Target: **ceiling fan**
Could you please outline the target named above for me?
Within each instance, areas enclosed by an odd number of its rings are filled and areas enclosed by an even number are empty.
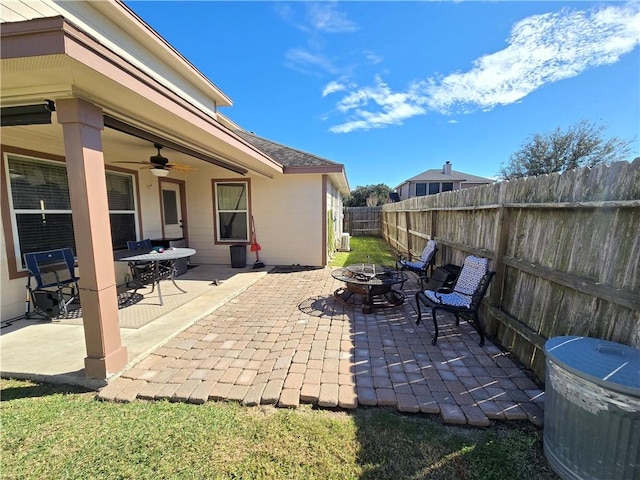
[[[178,163],[170,163],[169,160],[161,155],[160,150],[164,147],[158,143],[154,143],[154,146],[157,150],[157,154],[150,157],[148,162],[144,161],[137,162],[131,161],[115,162],[118,163],[141,164],[146,166],[143,168],[149,168],[153,174],[160,177],[167,176],[170,170],[183,173],[188,173],[197,169],[189,165]]]

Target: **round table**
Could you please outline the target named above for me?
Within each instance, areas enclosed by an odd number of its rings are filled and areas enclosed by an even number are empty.
[[[385,268],[380,265],[368,264],[357,264],[337,269],[331,272],[332,278],[344,282],[347,286],[339,288],[334,291],[335,298],[347,304],[354,294],[362,296],[362,308],[364,313],[371,313],[374,308],[394,307],[402,304],[406,296],[401,292],[393,289],[394,285],[401,284],[407,280],[407,276],[404,272],[391,268]],[[382,300],[374,303],[374,299]]]
[[[186,294],[186,291],[179,287],[176,283],[174,278],[175,270],[175,260],[189,257],[195,254],[197,250],[190,248],[182,248],[170,247],[162,251],[152,250],[151,252],[123,257],[116,261],[126,261],[131,263],[140,262],[154,262],[155,276],[152,282],[152,290],[157,286],[160,304],[163,305],[162,292],[161,294],[160,281],[163,279],[160,274],[160,262],[170,262],[171,274],[169,278],[175,287],[182,292]]]

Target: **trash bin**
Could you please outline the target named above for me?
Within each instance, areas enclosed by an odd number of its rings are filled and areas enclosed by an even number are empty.
[[[232,268],[246,268],[246,245],[230,245],[231,264]]]
[[[595,338],[572,336],[563,336],[550,339],[545,343],[546,366],[544,428],[544,453],[552,468],[561,478],[574,480],[639,479],[640,472],[640,350],[626,345]]]

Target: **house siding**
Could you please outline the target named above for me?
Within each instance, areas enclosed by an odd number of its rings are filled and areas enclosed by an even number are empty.
[[[251,213],[255,219],[257,239],[261,247],[260,260],[269,265],[284,264],[322,265],[321,205],[321,175],[297,175],[293,176],[279,175],[272,179],[256,176],[250,176],[250,191]],[[190,247],[196,249],[197,254],[190,260],[195,263],[230,265],[230,244],[215,244],[215,238],[212,181],[217,179],[234,180],[233,176],[221,169],[211,169],[211,171],[192,173],[188,176],[187,191],[189,234]],[[247,247],[247,263],[251,260],[251,253]],[[236,180],[244,180],[248,177],[237,177]]]

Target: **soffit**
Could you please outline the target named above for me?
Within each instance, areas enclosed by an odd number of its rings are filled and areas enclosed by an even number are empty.
[[[168,139],[223,158],[266,176],[282,171],[282,167],[266,155],[237,137],[226,128],[145,74],[60,19],[47,19],[47,23],[63,23],[62,30],[47,31],[43,38],[48,44],[29,46],[27,37],[9,35],[9,42],[3,29],[3,57],[11,57],[13,53],[25,50],[29,53],[39,53],[39,49],[44,49],[44,54],[1,59],[2,104],[6,105],[37,101],[52,100],[74,96],[85,99],[101,107],[105,113],[137,127]],[[55,46],[60,40],[60,36],[64,37],[62,46]],[[51,53],[57,48],[66,53]]]
[[[31,0],[27,1],[1,0],[0,18],[5,22],[12,22],[37,19],[59,15],[65,18],[102,44],[151,76],[205,111],[214,114],[217,107],[233,105],[231,99],[155,31],[122,2],[113,0],[103,1]]]

